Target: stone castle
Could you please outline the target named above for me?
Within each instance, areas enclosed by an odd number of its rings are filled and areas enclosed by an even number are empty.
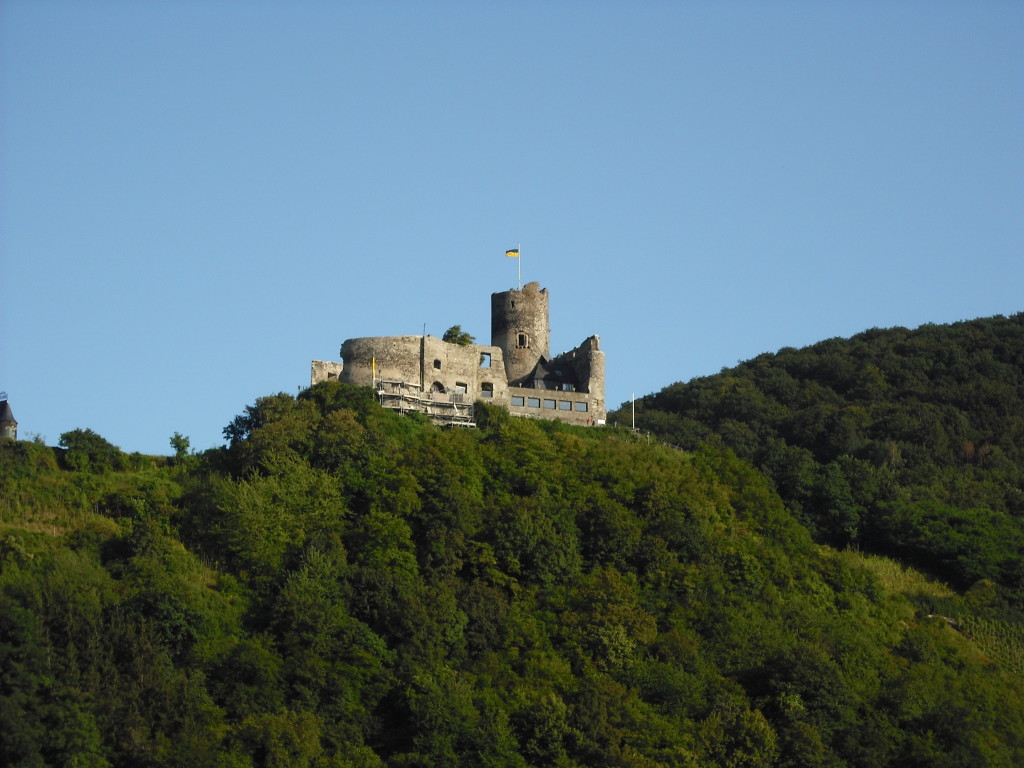
[[[430,335],[369,337],[344,340],[341,349],[342,362],[312,361],[311,384],[331,380],[374,388],[382,405],[396,410],[422,412],[438,424],[475,426],[473,403],[478,400],[505,406],[513,415],[560,420],[582,426],[603,426],[606,418],[604,386],[605,358],[595,334],[574,349],[554,357],[550,356],[548,292],[533,281],[521,288],[491,295],[491,345],[449,343]]]

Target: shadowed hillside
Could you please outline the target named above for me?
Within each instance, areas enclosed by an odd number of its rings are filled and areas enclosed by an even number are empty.
[[[819,541],[894,555],[951,581],[962,590],[987,580],[999,585],[999,593],[1015,611],[1024,606],[1024,314],[943,325],[868,331],[849,339],[831,339],[800,350],[789,348],[760,356],[721,373],[670,386],[637,402],[637,426],[687,449],[712,441],[751,461],[771,479],[787,507]],[[625,407],[611,418],[624,423],[628,413]]]

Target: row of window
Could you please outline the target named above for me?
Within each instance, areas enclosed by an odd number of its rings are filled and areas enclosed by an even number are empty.
[[[539,408],[554,410],[588,412],[588,403],[584,401],[570,401],[549,399],[545,399],[534,397],[512,396],[511,401],[512,406]]]
[[[517,396],[513,395],[510,402],[514,406],[554,410],[588,412],[588,403],[584,401],[571,401],[534,397]],[[480,385],[480,397],[485,398],[493,398],[494,394],[493,383],[483,381]],[[464,382],[455,382],[454,395],[465,395],[469,389]],[[446,388],[439,382],[435,382],[431,390],[443,394]]]
[[[438,393],[452,392],[455,394],[463,395],[468,393],[468,387],[466,383],[462,382],[456,382],[454,390],[446,390],[445,386],[439,382],[435,382],[432,386],[431,391]],[[481,389],[480,396],[486,398],[493,398],[493,383],[489,382],[484,382],[479,385]]]

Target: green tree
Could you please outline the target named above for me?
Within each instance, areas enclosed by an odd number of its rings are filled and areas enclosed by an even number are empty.
[[[62,434],[58,444],[65,449],[64,459],[69,467],[78,471],[95,472],[123,469],[127,466],[126,458],[119,448],[108,441],[92,430],[79,428]]]
[[[188,456],[190,447],[190,441],[188,437],[182,435],[178,432],[175,432],[170,439],[170,444],[176,453],[174,455],[176,460],[180,461]]]
[[[461,325],[454,325],[446,330],[441,339],[446,342],[456,344],[462,346],[469,346],[475,342],[475,337],[466,332],[461,329]]]

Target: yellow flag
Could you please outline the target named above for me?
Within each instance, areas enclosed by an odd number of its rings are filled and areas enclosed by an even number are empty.
[[[507,257],[518,258],[520,254],[518,246],[517,248],[513,249],[506,250],[505,254]]]

